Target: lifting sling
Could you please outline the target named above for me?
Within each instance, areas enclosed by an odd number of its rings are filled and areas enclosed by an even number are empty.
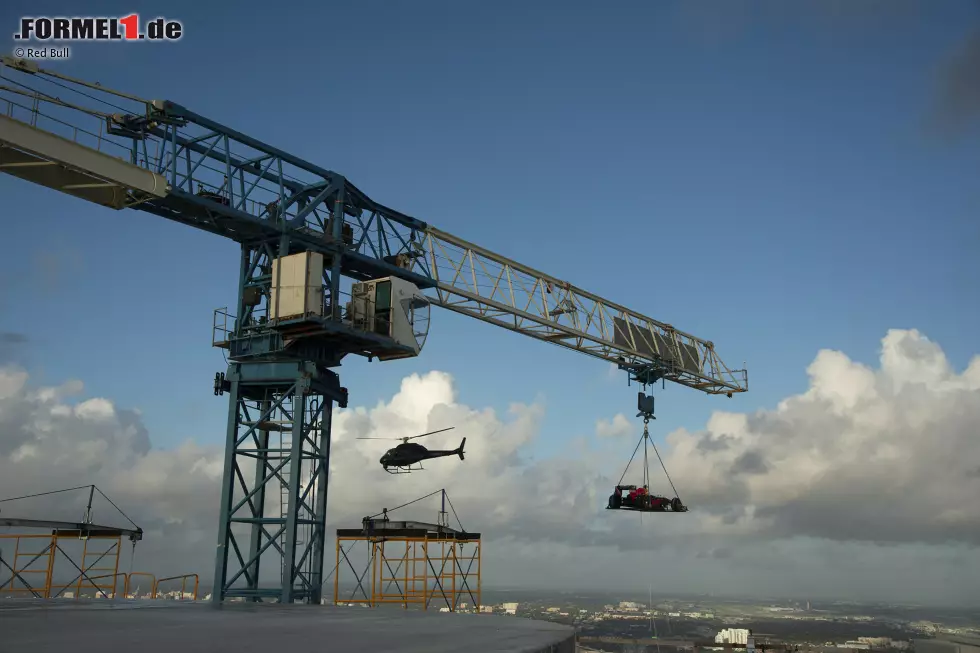
[[[683,505],[656,446],[649,435],[648,424],[653,417],[651,412],[641,412],[644,418],[643,433],[609,501],[608,509],[624,509],[645,512],[687,512],[687,507]],[[652,446],[674,494],[674,499],[652,495],[649,493],[650,483],[649,463],[648,450]],[[644,449],[644,456],[642,486],[623,485],[623,481],[642,444]],[[622,495],[623,490],[630,491],[631,495],[624,499]]]

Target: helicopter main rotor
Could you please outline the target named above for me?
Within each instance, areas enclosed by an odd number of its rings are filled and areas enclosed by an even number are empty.
[[[393,438],[371,437],[359,437],[355,439],[363,440],[400,440],[403,444],[408,442],[410,440],[427,436],[454,429],[456,427],[453,426],[441,429],[430,432],[412,436]]]

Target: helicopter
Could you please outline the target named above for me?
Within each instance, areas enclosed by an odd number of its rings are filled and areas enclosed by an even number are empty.
[[[450,427],[418,435],[399,438],[384,438],[360,437],[356,439],[364,439],[401,440],[402,443],[389,450],[378,460],[386,472],[391,474],[408,473],[422,470],[421,461],[435,458],[458,455],[460,460],[464,460],[464,449],[466,438],[464,437],[459,447],[453,450],[429,450],[421,444],[409,442],[409,440],[451,430],[456,427]],[[420,465],[416,468],[412,468],[416,464]]]

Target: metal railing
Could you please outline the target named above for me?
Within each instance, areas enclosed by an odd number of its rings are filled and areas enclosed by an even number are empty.
[[[154,587],[153,593],[151,598],[156,599],[159,589],[161,583],[177,580],[181,580],[181,585],[180,600],[184,600],[187,594],[187,581],[193,577],[193,585],[192,600],[196,601],[198,598],[199,578],[198,574],[186,574],[175,576],[159,579],[156,583]]]
[[[252,308],[247,324],[239,325],[237,315],[231,312],[230,307],[222,307],[214,310],[212,325],[212,347],[227,348],[231,338],[245,338],[255,334],[265,332],[276,320],[271,318],[270,297],[264,296],[259,305]],[[310,315],[329,317],[332,307],[329,296],[329,287],[323,284],[306,286],[280,286],[280,294],[316,291],[316,300],[311,306],[304,300],[302,305],[306,312],[293,315],[280,315],[279,319],[288,320]],[[342,320],[349,320],[348,310],[352,297],[349,291],[342,290],[338,292]]]
[[[159,137],[149,137],[143,150],[133,145],[133,139],[108,133],[106,117],[99,112],[74,105],[28,87],[17,88],[15,80],[5,76],[0,77],[0,100],[0,113],[48,134],[52,134],[101,153],[151,171],[159,171],[161,161],[165,159],[168,166],[174,166],[173,162],[161,156],[161,149],[166,150],[170,142]],[[228,204],[229,182],[218,183],[217,179],[227,173],[215,161],[202,161],[195,166],[198,173],[190,178],[190,185],[198,194],[220,203]],[[274,202],[246,198],[243,202],[236,197],[238,208],[256,217],[269,218]],[[309,217],[303,224],[312,232],[322,234],[325,227]],[[293,219],[299,209],[293,206],[281,213],[284,219]],[[278,196],[275,189],[262,187],[266,195]],[[187,181],[181,173],[181,181]]]

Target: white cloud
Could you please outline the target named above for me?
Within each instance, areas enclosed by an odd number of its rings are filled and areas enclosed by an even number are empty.
[[[717,533],[735,529],[768,538],[801,535],[852,541],[941,543],[951,541],[980,545],[980,477],[975,473],[980,465],[980,356],[961,374],[954,373],[940,348],[916,331],[890,330],[882,341],[881,368],[873,371],[838,352],[822,350],[809,367],[810,387],[805,393],[782,400],[775,410],[746,415],[716,412],[703,432],[691,433],[682,430],[669,435],[667,466],[677,477],[702,479],[688,492],[688,501],[712,514],[709,524]]]
[[[601,419],[596,421],[596,433],[597,437],[615,439],[630,435],[636,430],[636,425],[628,420],[624,414],[619,413],[614,416],[612,420]]]
[[[666,589],[737,591],[747,583],[761,591],[778,591],[810,582],[815,590],[882,593],[917,584],[920,600],[969,595],[980,579],[975,547],[980,541],[980,442],[980,357],[961,375],[953,371],[939,348],[915,331],[890,331],[883,340],[880,370],[860,366],[839,352],[821,351],[809,367],[810,389],[784,400],[773,410],[747,414],[716,412],[702,432],[677,430],[660,449],[691,513],[639,517],[602,510],[622,467],[622,442],[613,439],[637,428],[622,414],[596,424],[596,440],[565,448],[561,456],[534,462],[527,456],[528,446],[548,426],[541,405],[514,403],[504,415],[459,404],[451,375],[439,371],[407,377],[391,401],[335,412],[328,513],[329,528],[357,526],[361,517],[446,487],[465,527],[486,534],[486,582],[572,587],[646,585],[621,563],[624,555],[651,555],[635,550],[656,548],[658,585]],[[213,565],[222,459],[220,448],[191,440],[172,450],[154,450],[138,414],[99,398],[78,399],[82,384],[73,381],[56,388],[33,388],[22,369],[0,367],[0,498],[95,482],[147,531],[138,559],[159,573],[178,573],[190,566],[207,578]],[[450,458],[429,461],[423,473],[391,477],[377,463],[388,443],[355,438],[414,435],[448,426],[456,429],[428,437],[431,447],[453,448],[466,436],[466,461]],[[4,515],[78,519],[82,502],[38,499],[27,516],[12,504],[0,504]],[[434,503],[405,509],[405,518],[436,521]],[[757,579],[769,564],[785,570],[761,584]],[[119,522],[102,507],[95,521]]]

